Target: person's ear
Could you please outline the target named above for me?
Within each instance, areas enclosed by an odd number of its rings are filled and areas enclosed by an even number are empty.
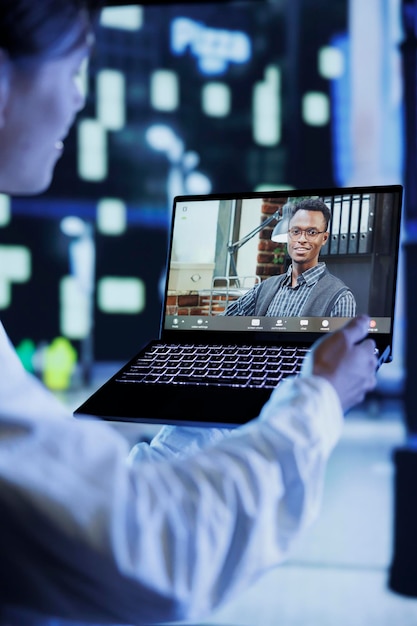
[[[327,241],[329,237],[329,232],[327,231],[323,233],[323,237],[322,246],[324,246]]]
[[[5,119],[5,111],[8,100],[10,87],[10,63],[9,58],[6,52],[0,47],[0,128],[4,127]]]

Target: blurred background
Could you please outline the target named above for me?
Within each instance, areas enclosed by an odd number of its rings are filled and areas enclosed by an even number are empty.
[[[174,194],[403,183],[404,93],[401,52],[404,35],[401,0],[242,0],[174,2],[109,3],[101,16],[93,58],[79,77],[88,100],[66,142],[52,188],[38,198],[0,198],[0,316],[24,363],[73,408],[159,331],[170,211]],[[406,435],[400,395],[404,384],[404,346],[403,261],[401,252],[393,363],[382,368],[376,393],[347,417],[344,436],[330,463],[322,517],[287,565],[266,577],[247,595],[218,613],[209,624],[318,626],[375,624],[417,625],[417,601],[389,592],[387,583],[393,548],[393,450],[404,443]],[[133,442],[154,432],[151,427],[117,426]]]
[[[87,105],[65,143],[65,152],[57,167],[53,186],[43,196],[34,198],[0,198],[0,316],[28,366],[33,359],[37,369],[45,367],[45,350],[66,355],[68,362],[120,362],[132,357],[140,346],[159,332],[161,306],[161,279],[164,274],[170,211],[174,194],[389,183],[402,181],[402,89],[399,45],[401,40],[400,0],[334,0],[330,3],[316,0],[249,0],[212,2],[173,2],[107,7],[102,14],[93,58],[81,79],[87,94]],[[57,347],[51,344],[58,337],[65,339]]]

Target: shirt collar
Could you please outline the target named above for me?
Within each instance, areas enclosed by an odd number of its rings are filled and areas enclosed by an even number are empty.
[[[319,262],[317,265],[307,270],[300,275],[297,280],[298,284],[302,284],[305,283],[309,286],[311,286],[317,282],[322,276],[326,270],[326,264],[323,262]],[[292,265],[290,265],[287,271],[286,283],[291,280],[292,272]]]

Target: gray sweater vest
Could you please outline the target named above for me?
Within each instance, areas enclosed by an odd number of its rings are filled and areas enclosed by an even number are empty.
[[[333,275],[327,270],[318,281],[315,286],[311,288],[311,292],[300,314],[301,316],[310,317],[329,317],[332,309],[338,297],[342,294],[350,291],[346,285],[338,278]],[[261,283],[258,290],[255,305],[255,315],[264,316],[276,293],[285,279],[286,274],[275,276],[268,279]]]

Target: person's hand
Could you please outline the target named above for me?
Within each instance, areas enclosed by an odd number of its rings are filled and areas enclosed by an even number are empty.
[[[376,386],[376,377],[377,359],[375,353],[375,342],[371,339],[365,339],[369,326],[369,318],[365,316],[359,316],[348,323],[344,328],[317,342],[303,365],[301,375],[315,375],[323,377],[332,384],[339,396],[344,412],[363,400],[366,393]]]

